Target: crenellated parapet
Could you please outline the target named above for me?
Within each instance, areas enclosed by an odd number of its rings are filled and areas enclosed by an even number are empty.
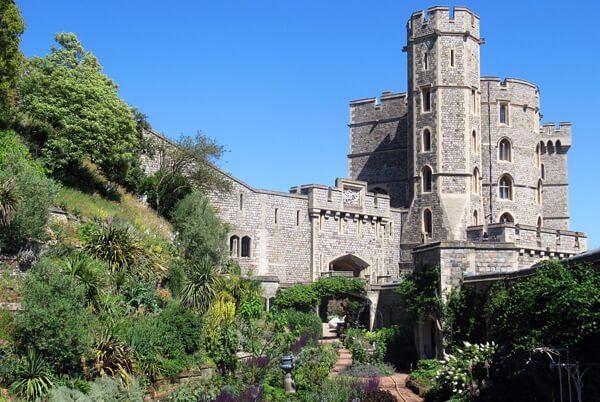
[[[310,216],[315,217],[319,217],[323,214],[325,219],[332,217],[336,220],[341,219],[361,220],[365,222],[385,224],[390,221],[390,197],[385,194],[380,194],[367,191],[367,182],[338,178],[334,187],[312,184],[299,187],[300,193],[308,196],[308,207]],[[298,191],[298,188],[292,188],[293,193]]]
[[[559,122],[558,128],[554,122],[547,122],[549,123],[544,123],[540,129],[541,140],[547,148],[550,147],[554,147],[558,153],[566,153],[571,146],[571,122]]]
[[[523,253],[545,257],[562,259],[587,250],[587,237],[584,233],[567,230],[553,229],[545,227],[537,227],[528,225],[509,223],[496,223],[485,226],[471,226],[467,228],[467,239],[472,242],[495,243],[511,243]]]
[[[479,40],[479,16],[465,7],[454,7],[452,16],[449,7],[445,6],[435,6],[427,9],[427,12],[421,10],[413,13],[407,24],[408,40],[409,43],[417,37],[442,33],[446,34],[451,33],[458,33],[463,35],[472,37]]]

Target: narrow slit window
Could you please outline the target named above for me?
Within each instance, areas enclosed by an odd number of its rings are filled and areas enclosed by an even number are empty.
[[[243,210],[243,194],[240,194],[239,199],[239,209],[242,210]]]
[[[428,65],[429,63],[428,58],[428,54],[429,53],[425,52],[423,58],[424,70],[428,70]]]
[[[274,211],[274,223],[277,224],[278,222],[278,208],[275,208]]]
[[[423,151],[426,152],[430,151],[431,149],[431,134],[429,130],[430,129],[425,129],[423,133]]]
[[[477,112],[477,95],[475,90],[472,90],[472,110],[473,114],[476,114]]]
[[[300,211],[296,211],[296,226],[299,226],[300,224]]]
[[[428,112],[431,111],[431,93],[429,88],[423,88],[422,90],[422,94],[423,100],[422,98],[423,110],[424,112]]]
[[[453,67],[455,66],[455,52],[452,48],[450,51],[450,66]]]
[[[508,104],[502,103],[501,105],[500,103],[499,118],[499,122],[502,124],[509,124],[509,113]]]
[[[432,226],[433,228],[432,221],[432,215],[431,210],[427,209],[424,211],[423,218],[423,227],[425,234],[428,238],[432,238]]]

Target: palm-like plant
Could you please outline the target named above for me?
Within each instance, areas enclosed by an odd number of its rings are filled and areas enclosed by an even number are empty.
[[[13,218],[20,200],[18,193],[15,189],[14,186],[15,177],[13,177],[0,185],[0,226],[7,226]]]
[[[86,289],[86,297],[89,304],[98,307],[106,284],[106,278],[105,273],[100,265],[101,263],[92,259],[87,255],[83,253],[73,255],[64,260],[63,266],[65,273],[72,275],[78,283],[79,283]]]
[[[134,350],[127,346],[107,330],[104,330],[101,334],[95,335],[96,339],[94,345],[96,349],[95,364],[93,374],[102,376],[107,375],[114,378],[118,378],[124,386],[128,386],[131,382],[131,374],[137,374],[136,363],[133,357]]]
[[[195,309],[202,313],[207,310],[211,301],[215,298],[217,288],[219,284],[219,278],[217,275],[217,269],[209,256],[204,256],[200,261],[191,263],[188,267],[183,283],[183,287],[181,297],[182,304]]]
[[[17,367],[15,372],[17,379],[11,386],[11,390],[20,397],[26,400],[34,400],[43,396],[53,387],[54,378],[46,362],[31,349],[26,357],[23,358]]]
[[[138,256],[143,250],[142,246],[131,230],[128,225],[120,225],[113,222],[112,218],[109,217],[106,223],[99,228],[88,235],[85,241],[85,248],[88,253],[94,257],[104,260],[107,264],[110,271],[113,272],[123,267],[129,266],[133,264]]]

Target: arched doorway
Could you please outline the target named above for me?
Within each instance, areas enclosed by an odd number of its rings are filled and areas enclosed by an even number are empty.
[[[341,272],[348,276],[359,277],[362,270],[366,269],[369,265],[367,262],[356,256],[352,254],[347,254],[331,261],[329,265],[330,271],[334,271],[334,276],[336,272]]]

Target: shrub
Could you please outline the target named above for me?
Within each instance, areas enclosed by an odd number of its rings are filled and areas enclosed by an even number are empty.
[[[306,312],[289,309],[284,312],[285,318],[286,316],[287,325],[291,330],[296,331],[299,336],[306,334],[311,334],[319,338],[322,336],[322,324],[321,320],[317,314],[313,312]]]
[[[185,306],[196,309],[200,312],[205,312],[208,308],[210,303],[215,297],[219,279],[217,276],[217,269],[212,259],[208,255],[204,255],[199,261],[191,263],[186,270],[181,293],[181,301]]]
[[[44,230],[48,219],[48,212],[58,192],[58,188],[52,180],[46,178],[40,165],[31,158],[26,148],[13,132],[0,131],[0,183],[6,183],[11,182],[11,193],[18,195],[19,201],[13,209],[10,221],[7,225],[0,226],[0,250],[11,252],[15,252],[26,245],[28,241],[38,241],[45,238]]]
[[[416,380],[421,384],[426,387],[431,387],[435,386],[436,382],[436,377],[441,369],[442,367],[441,363],[437,360],[433,359],[423,359],[418,362],[415,370],[410,374],[410,378]]]
[[[177,241],[185,258],[193,262],[197,261],[205,256],[209,257],[214,265],[220,265],[224,260],[228,248],[226,244],[226,239],[228,230],[226,226],[221,223],[209,201],[200,191],[194,191],[178,203],[172,214],[172,222],[174,229],[178,232]]]
[[[107,377],[100,377],[95,379],[91,384],[89,395],[93,401],[111,401],[115,402],[144,401],[144,392],[136,378],[132,376],[130,384],[124,385],[117,380]]]
[[[444,358],[441,362],[442,366],[435,378],[438,380],[438,388],[442,395],[451,396],[455,399],[462,400],[468,400],[479,396],[481,390],[486,388],[489,384],[490,367],[492,363],[492,356],[495,352],[496,346],[493,342],[484,344],[472,344],[464,342],[464,348],[455,348],[454,354],[445,354]]]
[[[92,353],[90,328],[93,324],[94,318],[86,305],[85,289],[75,281],[73,277],[60,272],[59,268],[47,258],[43,258],[32,268],[25,279],[24,286],[27,291],[24,295],[22,303],[22,310],[18,312],[15,318],[14,338],[18,352],[23,354],[30,350],[35,351],[37,355],[49,362],[53,371],[57,373],[76,373],[81,371],[81,358],[90,358]]]

